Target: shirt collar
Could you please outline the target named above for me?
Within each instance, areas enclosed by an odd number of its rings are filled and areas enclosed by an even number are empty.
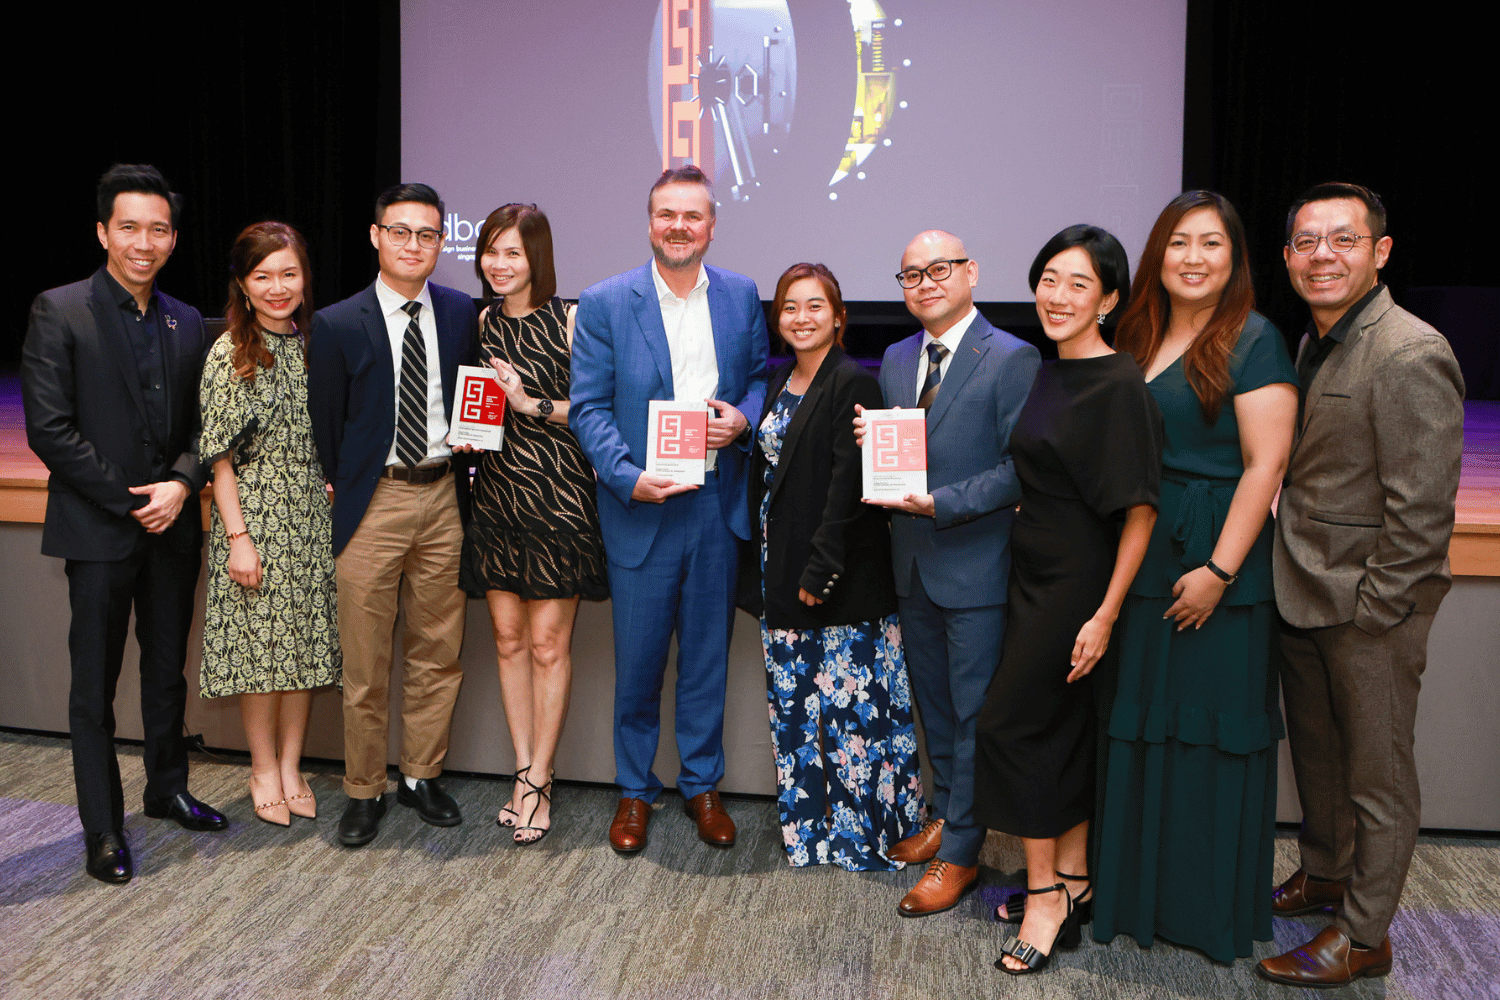
[[[685,301],[685,299],[679,299],[666,283],[659,271],[659,264],[653,260],[651,266],[651,271],[659,302],[666,302],[669,298],[673,301]],[[708,285],[708,277],[705,266],[700,263],[698,277],[689,293],[689,296]]]
[[[1345,340],[1349,331],[1365,308],[1380,292],[1384,286],[1378,281],[1362,298],[1347,310],[1322,338],[1317,338],[1315,324],[1310,323],[1309,330],[1317,339],[1341,343]]]
[[[935,337],[924,328],[923,350],[933,341],[940,341],[950,353],[956,350],[964,336],[978,314],[977,307],[971,305],[969,312],[940,337]]]
[[[101,266],[99,273],[105,281],[111,298],[120,308],[129,308],[137,314],[141,313],[133,294],[127,290],[110,274],[105,266]],[[154,284],[148,298],[147,312],[157,304],[157,291]]]
[[[433,309],[429,283],[425,281],[419,294],[413,300],[409,300],[386,284],[382,276],[377,275],[375,290],[382,314],[389,317],[398,312],[404,313],[403,307],[407,301],[418,301],[426,313]]]

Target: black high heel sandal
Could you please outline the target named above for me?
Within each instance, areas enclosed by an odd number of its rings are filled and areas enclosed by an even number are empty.
[[[1093,900],[1091,878],[1087,876],[1078,876],[1057,872],[1058,877],[1069,881],[1086,883],[1088,887],[1080,895],[1088,895],[1087,899],[1076,900],[1073,905],[1078,914],[1079,927],[1091,923],[1093,908]],[[995,912],[995,919],[999,922],[1010,924],[1020,924],[1024,917],[1027,891],[1010,894],[1003,904],[1006,912],[1003,917],[998,906]]]
[[[520,814],[508,804],[501,808],[495,822],[497,826],[506,829],[514,829],[520,821]],[[525,780],[525,775],[529,772],[530,766],[516,770],[513,780],[513,788],[512,799],[514,799],[514,788],[517,783],[530,783]],[[508,813],[514,818],[508,821],[504,817]]]
[[[516,844],[522,846],[535,845],[545,838],[551,829],[551,818],[549,813],[549,825],[545,827],[538,827],[530,824],[541,804],[541,800],[545,799],[550,806],[551,802],[550,791],[552,780],[550,774],[548,780],[539,786],[529,781],[529,777],[522,779],[528,787],[522,798],[522,806],[524,810],[526,800],[536,795],[539,799],[529,812],[526,825],[517,826],[513,839]],[[537,836],[526,839],[521,839],[522,832],[537,832]]]
[[[1081,930],[1073,904],[1064,882],[1060,882],[1055,885],[1041,889],[1027,889],[1026,896],[1062,891],[1067,902],[1067,912],[1048,953],[1043,953],[1033,945],[1020,939],[1017,934],[1009,936],[1001,947],[1002,957],[995,960],[994,965],[999,970],[1013,976],[1024,975],[1042,971],[1060,948],[1069,949],[1078,947],[1081,942]],[[1025,967],[1021,969],[1012,969],[1006,966],[1003,959],[1006,954],[1022,962]]]

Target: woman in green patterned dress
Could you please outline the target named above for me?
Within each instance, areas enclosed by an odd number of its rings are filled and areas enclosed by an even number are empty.
[[[200,453],[213,470],[214,498],[200,691],[205,698],[239,694],[242,720],[251,755],[250,795],[258,819],[289,826],[291,815],[315,818],[316,800],[299,767],[314,689],[338,682],[341,675],[329,499],[314,445],[307,408],[306,342],[312,310],[305,288],[311,283],[305,241],[290,225],[268,221],[245,228],[232,245],[226,332],[210,348],[201,383],[202,427]]]

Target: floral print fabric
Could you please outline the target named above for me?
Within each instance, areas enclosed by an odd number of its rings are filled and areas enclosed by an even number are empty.
[[[924,810],[909,686],[897,617],[893,615],[879,621],[801,630],[771,629],[760,622],[768,676],[769,720],[778,778],[778,808],[789,863],[794,866],[832,863],[851,871],[901,869],[903,865],[888,858],[888,850],[916,829]],[[765,564],[770,489],[786,429],[802,397],[783,390],[759,429],[758,443],[768,461],[765,496],[760,509],[762,570]]]

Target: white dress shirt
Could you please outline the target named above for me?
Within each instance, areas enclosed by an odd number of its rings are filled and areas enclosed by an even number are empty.
[[[696,282],[686,298],[679,298],[662,279],[657,263],[653,261],[651,271],[657,294],[670,355],[675,402],[701,405],[705,399],[717,398],[719,376],[710,311],[707,297],[708,277],[706,270],[701,264]],[[706,469],[713,470],[716,464],[716,450],[709,449]]]
[[[416,300],[422,307],[418,315],[418,324],[425,345],[427,378],[427,453],[420,464],[430,464],[450,457],[452,453],[447,441],[449,424],[444,402],[436,323],[429,286],[425,282]],[[395,419],[398,423],[403,344],[410,317],[402,308],[408,300],[385,283],[382,277],[377,276],[375,291],[385,321],[393,363],[393,399],[395,403]],[[387,465],[402,464],[397,454],[393,433],[393,443],[386,460]]]
[[[919,403],[927,377],[929,365],[928,345],[936,340],[949,350],[939,365],[940,377],[945,380],[954,357],[968,329],[977,315],[977,307],[971,306],[970,312],[940,337],[935,337],[928,331],[924,329],[918,360],[916,399],[913,404]]]

